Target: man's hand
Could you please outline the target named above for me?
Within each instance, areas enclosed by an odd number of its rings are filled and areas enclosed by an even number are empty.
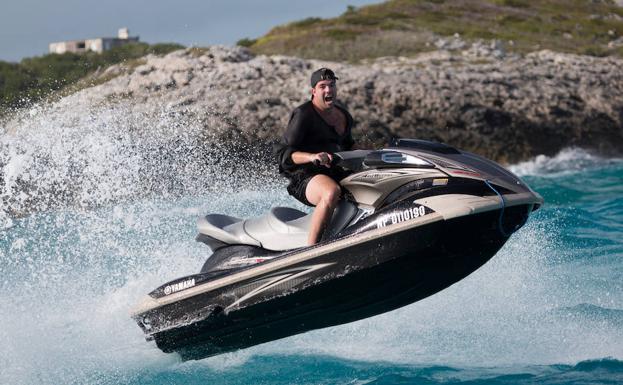
[[[331,154],[326,152],[321,152],[319,153],[311,154],[311,162],[316,165],[321,165],[326,167],[329,168],[331,167],[331,163],[333,159]]]

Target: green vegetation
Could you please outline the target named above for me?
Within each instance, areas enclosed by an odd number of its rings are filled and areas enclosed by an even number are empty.
[[[507,50],[522,53],[545,49],[562,52],[600,56],[621,56],[622,48],[607,44],[623,36],[623,9],[610,0],[597,1],[589,0],[481,0],[461,1],[439,0],[389,0],[382,3],[358,8],[351,6],[339,17],[331,19],[309,18],[274,28],[266,35],[255,40],[247,39],[245,44],[258,54],[284,54],[308,58],[342,61],[358,61],[362,59],[391,55],[412,55],[434,49],[434,41],[441,36],[451,36],[457,33],[468,42],[478,39],[498,39],[505,43]]]
[[[20,63],[11,63],[0,61],[0,115],[3,110],[26,106],[48,95],[54,91],[74,91],[83,86],[93,85],[77,82],[99,69],[104,69],[113,64],[126,63],[130,68],[140,64],[140,58],[148,54],[162,55],[184,47],[178,44],[159,44],[151,45],[144,43],[136,43],[122,46],[100,54],[92,52],[81,54],[66,53],[62,54],[50,54],[43,56],[23,59]],[[101,83],[107,79],[99,79],[92,82]]]
[[[244,38],[237,41],[236,45],[244,47],[249,47],[256,43],[256,39],[255,39]]]

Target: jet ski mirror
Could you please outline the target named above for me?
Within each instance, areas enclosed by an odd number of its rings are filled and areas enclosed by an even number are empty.
[[[333,154],[334,160],[334,164],[344,169],[348,170],[357,171],[361,169],[364,160],[369,153],[374,152],[371,150],[352,150],[350,151],[338,152]]]
[[[397,165],[409,167],[428,168],[436,168],[433,164],[424,159],[397,151],[392,151],[383,150],[371,152],[364,158],[364,164],[369,167],[396,167]]]

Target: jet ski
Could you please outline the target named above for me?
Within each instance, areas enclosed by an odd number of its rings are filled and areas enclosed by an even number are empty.
[[[335,153],[336,165],[352,173],[340,182],[344,193],[320,242],[312,246],[305,245],[311,215],[290,207],[275,207],[260,217],[243,219],[221,214],[210,214],[198,219],[198,240],[213,250],[199,273],[173,280],[153,290],[131,314],[145,334],[164,352],[178,352],[184,360],[197,359],[232,351],[316,329],[347,323],[393,310],[435,294],[467,276],[492,258],[515,231],[522,227],[531,213],[543,204],[543,199],[515,175],[494,162],[444,144],[412,139],[398,139],[382,150],[359,150]]]

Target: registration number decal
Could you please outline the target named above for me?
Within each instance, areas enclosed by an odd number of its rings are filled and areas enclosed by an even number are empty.
[[[381,228],[413,219],[423,216],[427,214],[425,206],[419,205],[417,206],[398,211],[393,212],[385,215],[378,218],[376,222],[377,228]]]

